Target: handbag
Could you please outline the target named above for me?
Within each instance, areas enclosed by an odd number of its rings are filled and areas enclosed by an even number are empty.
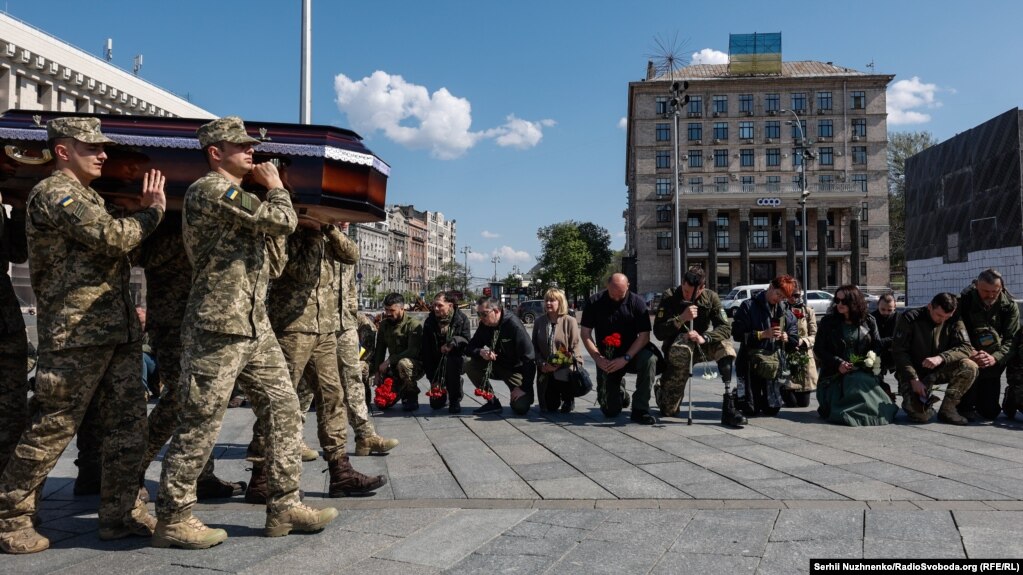
[[[586,395],[592,391],[594,387],[590,376],[581,362],[576,362],[574,366],[576,368],[569,373],[569,381],[570,389],[574,397],[581,397]]]
[[[761,349],[754,349],[750,351],[749,359],[751,373],[764,380],[774,380],[779,374],[781,364],[778,351],[769,351]]]

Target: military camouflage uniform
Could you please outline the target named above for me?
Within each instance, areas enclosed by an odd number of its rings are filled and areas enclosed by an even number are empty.
[[[338,311],[341,263],[352,264],[357,261],[358,253],[353,242],[347,241],[335,226],[325,226],[322,231],[301,228],[289,237],[287,243],[287,263],[280,278],[271,283],[268,308],[270,320],[287,361],[292,383],[297,389],[304,372],[310,367],[308,382],[315,398],[318,436],[326,460],[332,461],[344,455],[347,437],[347,416],[345,406],[345,394],[338,368],[336,332],[340,324]],[[259,445],[264,434],[258,425],[253,429]]]
[[[726,375],[725,368],[721,370],[727,382],[731,381],[731,362],[737,356],[731,341],[731,327],[716,293],[705,288],[694,303],[683,301],[682,290],[678,288],[670,288],[663,293],[653,327],[654,335],[662,341],[662,350],[666,359],[665,371],[655,389],[655,399],[662,414],[670,416],[677,415],[685,392],[686,384],[691,376],[691,366],[696,363],[713,360],[720,364],[730,357]],[[706,343],[697,345],[683,336],[690,328],[690,324],[682,324],[681,316],[689,305],[697,306],[697,318],[691,323],[691,328],[703,336]]]
[[[419,389],[416,382],[424,376],[422,364],[419,359],[422,337],[422,324],[406,312],[401,320],[397,323],[385,317],[381,322],[376,341],[374,357],[371,365],[372,373],[376,374],[379,367],[389,355],[390,372],[394,378],[395,392],[403,399],[409,398],[418,399]]]
[[[70,441],[94,396],[98,396],[101,423],[105,430],[99,520],[101,528],[125,525],[146,511],[138,496],[138,473],[145,450],[147,432],[145,395],[140,385],[141,328],[129,290],[130,266],[127,254],[158,226],[164,211],[154,206],[122,219],[110,217],[99,194],[62,171],[57,171],[37,185],[29,195],[27,230],[32,284],[38,299],[39,358],[33,421],[22,437],[0,480],[0,530],[13,531],[31,527],[36,507],[36,492]],[[97,123],[95,119],[76,119],[75,124]]]
[[[982,301],[975,285],[971,285],[960,294],[956,317],[962,320],[974,349],[987,352],[996,360],[995,365],[980,369],[976,379],[959,404],[958,409],[961,414],[978,415],[982,418],[992,420],[996,418],[1000,410],[1001,377],[1006,368],[1011,352],[1013,340],[1020,329],[1019,312],[1016,302],[1003,289],[996,301],[989,307]]]
[[[18,300],[14,291],[8,271],[11,263],[24,263],[27,259],[27,241],[25,231],[26,212],[23,208],[13,210],[9,220],[2,204],[0,204],[0,473],[4,468],[28,421],[28,369],[28,344],[25,325]]]
[[[181,370],[182,402],[178,425],[165,457],[157,506],[158,520],[170,524],[187,520],[196,501],[195,483],[216,442],[233,386],[238,381],[258,416],[272,422],[267,438],[268,512],[281,513],[299,503],[301,426],[297,399],[281,348],[272,332],[265,305],[271,262],[266,239],[293,233],[298,219],[286,190],[277,188],[268,191],[264,202],[217,172],[210,172],[191,185],[185,196],[183,214],[183,244],[195,271],[183,322]]]
[[[340,330],[338,334],[337,359],[345,392],[345,404],[348,411],[348,418],[357,439],[371,437],[377,434],[369,417],[366,392],[360,355],[360,343],[357,293],[354,265],[345,264],[341,266],[341,283]],[[358,245],[345,235],[344,240],[352,245],[358,260]]]
[[[375,370],[368,364],[375,357],[375,351],[377,332],[376,324],[373,321],[367,314],[357,314],[356,318],[357,322],[357,327],[358,343],[361,348],[359,366],[362,380],[366,395],[367,410],[372,408],[372,377]]]
[[[924,405],[911,388],[910,381],[917,378],[921,381],[929,395],[938,385],[947,384],[945,399],[957,403],[974,382],[978,372],[978,365],[968,358],[973,352],[968,335],[962,321],[952,317],[940,325],[935,325],[931,319],[928,308],[926,306],[904,312],[899,318],[893,338],[893,355],[899,387],[899,394],[903,396],[902,406],[912,421],[927,422],[934,414],[933,408]],[[934,370],[927,370],[921,367],[921,362],[926,358],[940,355],[944,361]]]

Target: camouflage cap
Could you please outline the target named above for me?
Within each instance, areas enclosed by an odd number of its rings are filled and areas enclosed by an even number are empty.
[[[229,116],[215,120],[203,125],[196,131],[201,147],[205,148],[210,145],[223,141],[239,144],[251,143],[256,145],[261,141],[247,134],[242,119],[236,116]]]
[[[87,117],[62,117],[47,121],[47,135],[48,139],[65,138],[72,138],[84,143],[97,143],[109,144],[116,143],[100,132],[101,121],[97,118]]]

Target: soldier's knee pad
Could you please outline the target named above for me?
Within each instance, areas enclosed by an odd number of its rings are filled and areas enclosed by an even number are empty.
[[[975,380],[979,372],[979,366],[973,360],[967,359],[962,359],[959,368],[956,370],[964,374],[972,375]]]

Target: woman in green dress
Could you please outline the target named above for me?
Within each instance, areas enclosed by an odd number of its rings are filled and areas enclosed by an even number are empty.
[[[819,324],[814,350],[821,371],[817,389],[818,413],[830,422],[852,426],[885,425],[892,422],[898,409],[880,386],[880,337],[874,320],[867,311],[867,304],[861,291],[854,284],[838,287],[835,295],[834,304]]]

